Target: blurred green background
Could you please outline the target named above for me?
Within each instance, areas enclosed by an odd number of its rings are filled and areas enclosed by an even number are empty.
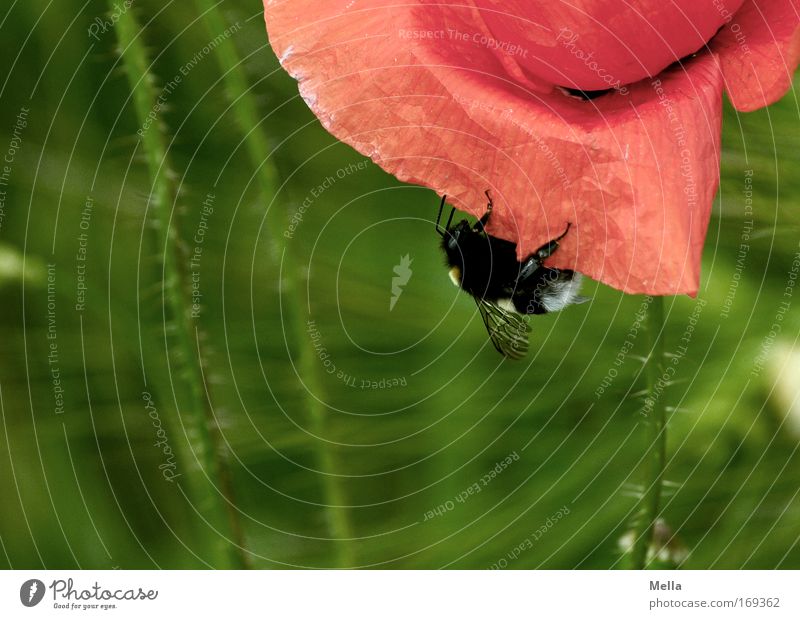
[[[169,317],[162,305],[162,222],[148,201],[152,186],[137,133],[138,122],[112,27],[91,37],[88,28],[109,16],[105,2],[6,3],[0,12],[3,39],[0,152],[13,151],[0,213],[0,547],[0,564],[7,568],[193,568],[225,565],[226,552],[254,567],[521,568],[606,568],[620,564],[619,539],[630,529],[645,444],[640,420],[644,334],[632,331],[642,300],[590,282],[591,303],[534,320],[531,355],[522,363],[504,362],[491,348],[473,303],[449,284],[431,224],[438,202],[433,192],[400,184],[322,130],[267,45],[259,1],[226,0],[220,6],[262,123],[254,129],[267,139],[281,184],[270,197],[261,192],[213,50],[202,52],[215,36],[193,2],[135,1],[131,10],[142,27],[157,94],[179,74],[149,131],[166,131],[175,201],[169,205],[186,273],[197,273],[199,316],[187,322]],[[668,486],[663,514],[693,568],[800,568],[799,299],[783,296],[798,251],[800,118],[796,96],[791,93],[771,108],[744,116],[725,109],[722,178],[706,247],[700,307],[692,298],[667,298],[667,351],[676,351],[694,313],[699,318],[666,399],[670,408]],[[188,405],[181,394],[194,360],[172,342],[187,323],[193,352],[201,351],[217,472],[201,469],[191,451],[198,439],[184,426]],[[393,270],[408,254],[412,274],[391,312]],[[305,200],[307,205],[285,249],[270,244],[268,226],[280,226],[279,239]],[[219,527],[204,516],[221,506],[227,512]],[[740,247],[752,206],[753,230],[743,252]],[[189,255],[202,246],[200,266],[188,268]]]

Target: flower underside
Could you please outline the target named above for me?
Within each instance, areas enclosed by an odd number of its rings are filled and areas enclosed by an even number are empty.
[[[303,97],[327,129],[403,181],[424,185],[449,196],[456,207],[477,216],[485,209],[484,191],[491,190],[496,206],[489,232],[518,244],[518,257],[525,257],[572,223],[573,227],[549,265],[574,269],[628,293],[695,294],[699,286],[701,253],[719,176],[721,113],[723,88],[738,110],[752,110],[775,101],[789,88],[800,50],[796,0],[633,1],[587,0],[468,0],[454,5],[419,0],[401,3],[384,0],[266,0],[265,13],[271,43],[283,66],[298,80]]]

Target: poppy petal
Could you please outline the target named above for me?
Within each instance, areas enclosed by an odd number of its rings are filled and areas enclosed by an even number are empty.
[[[800,4],[795,0],[747,0],[713,40],[712,48],[719,56],[727,93],[734,107],[741,111],[751,111],[768,105],[779,99],[791,86],[793,74],[800,59]]]
[[[270,40],[284,67],[299,81],[302,96],[329,131],[402,180],[431,187],[474,216],[485,211],[484,190],[492,189],[496,206],[489,232],[518,243],[521,258],[574,224],[552,261],[553,266],[574,269],[626,292],[657,294],[696,293],[699,284],[700,258],[718,176],[722,78],[714,56],[706,53],[663,73],[656,81],[635,83],[627,94],[613,93],[588,102],[575,98],[522,70],[517,63],[470,42],[445,39],[448,26],[471,32],[485,31],[486,25],[473,8],[436,19],[435,6],[399,5],[394,1],[310,0],[266,1],[265,6]]]
[[[476,32],[451,30],[448,35],[468,37],[474,45],[482,45],[514,57],[520,65],[532,74],[551,83],[583,90],[600,90],[631,83],[656,75],[675,61],[701,50],[723,24],[727,15],[735,12],[744,0],[718,0],[712,3],[693,0],[638,0],[623,3],[606,0],[582,0],[533,2],[529,0],[464,0],[457,5],[474,4],[491,34],[489,39]],[[455,6],[444,11],[458,11],[464,8]]]

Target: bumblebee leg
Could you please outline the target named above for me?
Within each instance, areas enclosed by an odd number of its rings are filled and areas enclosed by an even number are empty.
[[[562,234],[539,248],[535,253],[535,254],[539,259],[541,261],[549,257],[557,250],[559,245],[558,242],[565,237],[571,227],[571,223],[568,223],[566,230]]]
[[[525,283],[541,266],[541,260],[538,255],[535,253],[529,256],[521,263],[521,267],[516,282],[516,289],[523,287]]]
[[[447,195],[443,195],[442,198],[439,209],[435,226],[437,232],[440,236],[444,236],[444,232],[440,226],[441,217],[446,200]]]
[[[455,207],[451,207],[451,211],[448,220],[445,230],[447,232],[449,232],[454,215],[455,211]]]
[[[560,235],[553,240],[558,241],[559,241],[565,237],[569,231],[571,227],[571,222],[568,222],[565,231]]]
[[[493,208],[493,201],[490,195],[489,190],[485,190],[485,194],[488,200],[487,209],[483,216],[477,221],[473,228],[473,229],[478,230],[484,230],[485,226],[488,222],[492,212]]]

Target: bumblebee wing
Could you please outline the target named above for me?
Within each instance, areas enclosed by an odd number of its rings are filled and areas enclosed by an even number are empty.
[[[517,360],[523,358],[527,353],[529,345],[528,335],[530,331],[530,326],[522,317],[508,311],[489,301],[474,297],[480,313],[494,347],[503,355],[511,359]]]

